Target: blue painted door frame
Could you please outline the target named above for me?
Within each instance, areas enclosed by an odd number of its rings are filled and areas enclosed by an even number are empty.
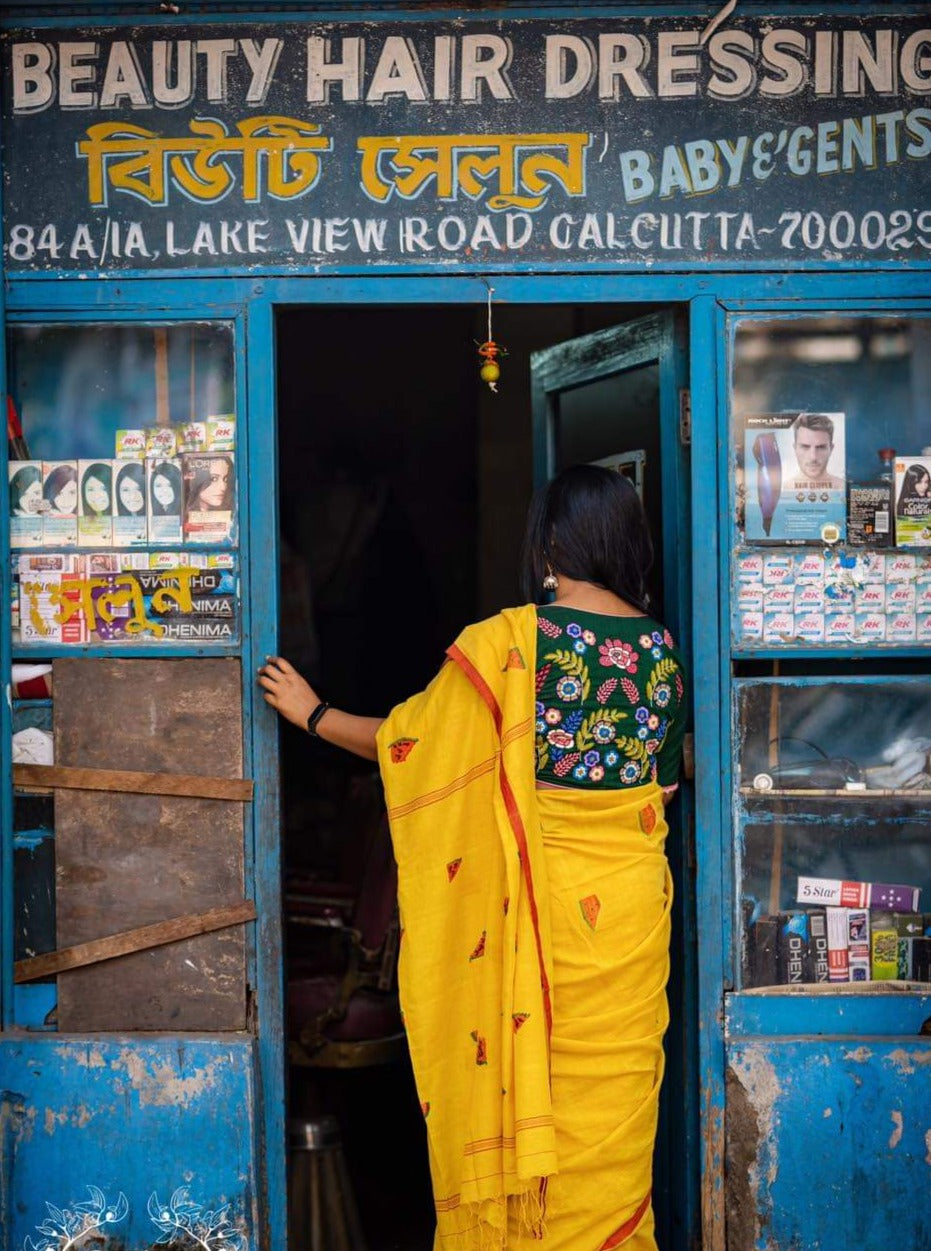
[[[726,714],[730,678],[723,660],[727,553],[720,538],[724,473],[721,414],[727,412],[726,309],[785,305],[827,310],[901,308],[929,293],[928,271],[853,270],[843,273],[677,274],[606,275],[586,272],[495,276],[496,299],[516,303],[682,303],[688,305],[693,416],[691,545],[697,573],[691,607],[696,746],[696,885],[700,935],[698,974],[700,1145],[687,1166],[701,1171],[703,1184],[700,1220],[704,1251],[722,1251],[725,1246],[723,1192],[726,1049],[723,1008],[733,984],[733,886],[727,775],[731,753]],[[386,277],[128,279],[120,282],[26,279],[8,285],[7,316],[22,319],[140,317],[233,316],[242,330],[241,393],[245,395],[248,474],[248,591],[251,615],[241,651],[246,675],[275,647],[277,593],[274,318],[276,306],[309,305],[484,303],[486,288],[478,277],[411,274]],[[266,1224],[260,1240],[276,1251],[284,1246],[284,1095],[278,881],[276,732],[273,718],[245,680],[246,734],[256,791],[252,829],[253,885],[260,916],[255,947],[257,1006],[255,1114],[257,1206]],[[753,1005],[739,1004],[728,1023],[746,1058],[745,1037],[779,1038],[798,1031],[786,1010],[757,999]],[[9,1055],[24,1042],[9,1029],[3,1039],[12,1075],[20,1071]],[[859,1003],[858,1025],[875,1033],[875,1017]],[[816,1013],[807,1033],[825,1032],[825,1017]],[[4,911],[10,898],[9,865],[4,865]],[[2,745],[4,769],[9,767],[7,732]],[[121,1040],[132,1049],[144,1046],[141,1040]]]

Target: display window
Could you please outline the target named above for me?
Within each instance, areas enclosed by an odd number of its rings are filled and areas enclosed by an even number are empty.
[[[206,647],[237,642],[240,634],[236,422],[232,325],[200,322],[162,325],[106,324],[12,326],[8,342],[10,389],[8,402],[10,543],[12,559],[13,645],[28,651],[66,646],[191,644]]]
[[[734,798],[738,821],[738,867],[743,927],[742,966],[744,987],[804,984],[817,987],[886,981],[927,983],[931,978],[931,862],[929,856],[931,801],[931,684],[915,674],[895,679],[745,679],[736,683],[734,711],[738,748]]]
[[[920,313],[740,316],[731,324],[729,594],[731,631],[734,846],[740,987],[753,990],[851,991],[893,982],[906,991],[931,981],[931,879],[928,874],[928,831],[931,820],[931,688],[926,662],[931,636],[931,424],[928,407],[931,318]]]
[[[241,624],[234,324],[227,322],[128,323],[114,322],[16,323],[7,328],[9,500],[13,800],[12,804],[13,1020],[29,1029],[84,1028],[54,976],[42,977],[27,967],[33,958],[111,930],[112,915],[102,930],[85,933],[73,903],[81,870],[68,867],[75,853],[62,845],[62,819],[76,820],[82,802],[75,791],[63,801],[32,766],[88,766],[179,771],[185,752],[174,709],[187,698],[203,717],[211,702],[194,694],[206,679],[192,668],[186,697],[178,665],[223,664],[240,643]],[[223,858],[240,872],[242,832],[225,809]],[[133,712],[156,679],[161,682],[156,717]],[[151,826],[156,865],[161,854],[153,808],[138,829],[137,852]],[[62,665],[92,665],[69,695]],[[209,772],[210,731],[205,724],[197,753],[200,772]],[[239,723],[228,717],[230,740],[217,755],[234,763]],[[156,918],[185,908],[178,900],[153,905]],[[177,663],[159,676],[151,666],[162,655]],[[75,985],[69,996],[78,1006],[94,997]],[[225,887],[232,901],[243,895],[238,878]],[[140,910],[130,902],[124,924],[129,929]],[[200,859],[217,881],[201,838]],[[107,818],[94,809],[87,820],[107,825]],[[202,1023],[223,1019],[199,1008]],[[120,801],[132,816],[134,799],[124,795]],[[201,898],[190,895],[189,911],[202,907]],[[115,726],[121,754],[107,737]],[[238,667],[226,684],[238,691]],[[185,654],[217,660],[180,660]],[[112,830],[96,841],[104,847]]]
[[[928,409],[931,318],[879,314],[741,319],[735,324],[732,343],[731,440],[732,519],[731,615],[733,643],[740,652],[815,650],[897,650],[931,643],[931,414]]]

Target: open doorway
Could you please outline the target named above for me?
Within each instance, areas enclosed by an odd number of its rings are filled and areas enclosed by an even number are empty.
[[[532,416],[531,354],[640,317],[646,309],[628,305],[494,306],[494,338],[507,349],[496,394],[480,380],[477,345],[487,337],[487,310],[480,306],[298,307],[279,310],[276,324],[281,557],[280,649],[335,705],[361,714],[378,715],[426,684],[442,662],[444,650],[464,625],[519,601],[517,574],[524,519],[534,485],[534,442],[541,433]],[[393,1055],[376,1064],[290,1065],[290,1110],[295,1115],[327,1113],[337,1116],[369,1251],[430,1251],[433,1223],[424,1128],[406,1056]],[[281,745],[286,900],[291,886],[308,882],[333,885],[336,913],[347,880],[359,882],[360,856],[353,851],[361,822],[379,820],[375,768],[284,726]],[[566,397],[566,442],[559,460],[593,459],[634,446],[645,453],[644,493],[659,556],[652,587],[658,614],[663,610],[659,371],[642,368],[630,382],[622,420],[606,386],[587,389],[595,404],[582,412],[570,393]],[[288,925],[289,976],[304,960],[307,929]]]

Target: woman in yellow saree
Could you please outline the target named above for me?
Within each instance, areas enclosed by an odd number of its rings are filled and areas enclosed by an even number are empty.
[[[664,801],[675,790],[685,706],[682,664],[668,631],[645,614],[644,578],[651,556],[646,520],[634,489],[620,476],[590,465],[563,472],[535,502],[528,524],[523,571],[529,595],[541,586],[556,593],[551,604],[512,609],[463,630],[431,685],[380,719],[356,717],[325,705],[286,661],[272,657],[259,673],[266,700],[284,716],[335,744],[379,760],[398,867],[402,936],[399,979],[413,1067],[427,1129],[439,1251],[610,1251],[654,1251],[651,1174],[666,1023],[671,887],[664,849]]]

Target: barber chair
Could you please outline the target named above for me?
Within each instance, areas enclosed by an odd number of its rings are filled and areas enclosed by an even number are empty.
[[[397,910],[397,876],[386,815],[381,803],[372,804],[370,788],[361,803],[350,804],[347,822],[347,881],[327,882],[304,875],[292,875],[286,883],[285,904],[288,939],[288,1030],[290,1063],[302,1067],[346,1069],[390,1062],[404,1056],[406,1043],[398,1002],[396,977],[399,930]]]

